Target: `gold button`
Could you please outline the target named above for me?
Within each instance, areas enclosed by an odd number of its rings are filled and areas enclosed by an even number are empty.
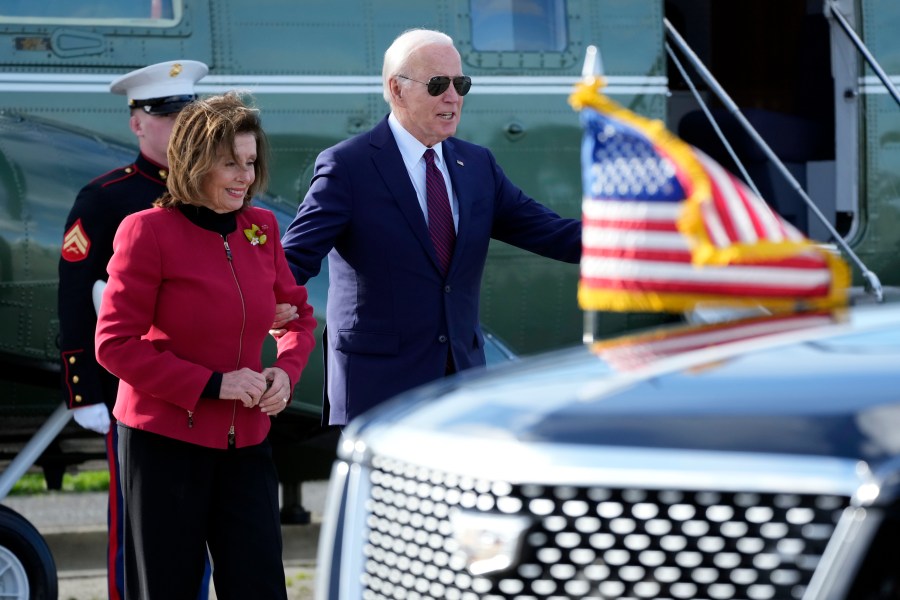
[[[166,180],[168,175],[168,171],[163,169],[160,169],[159,171],[159,175],[161,179]]]
[[[76,384],[79,383],[79,377],[76,375],[72,377],[72,382]]]
[[[74,397],[76,403],[78,403],[82,402],[83,399],[81,395],[76,395],[75,398]]]
[[[70,364],[74,364],[76,362],[76,358],[74,356],[70,356],[72,357],[69,357],[69,362]]]
[[[126,167],[125,170],[126,173],[129,174],[131,173],[133,169],[129,166],[130,167]]]

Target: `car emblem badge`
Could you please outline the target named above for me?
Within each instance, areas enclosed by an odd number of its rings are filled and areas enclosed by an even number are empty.
[[[525,535],[531,523],[531,519],[526,517],[493,513],[482,513],[471,511],[459,510],[450,515],[450,521],[453,533],[451,538],[457,543],[457,551],[464,556],[467,569],[474,576],[480,576],[507,570],[515,566],[518,562]]]

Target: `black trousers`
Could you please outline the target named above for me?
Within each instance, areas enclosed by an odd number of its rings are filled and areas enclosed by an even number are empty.
[[[206,448],[119,425],[119,457],[125,506],[124,515],[125,600],[195,600],[200,588],[207,546],[211,557],[216,594],[220,600],[252,598],[286,600],[278,494],[278,481],[268,441],[253,447],[224,450]]]

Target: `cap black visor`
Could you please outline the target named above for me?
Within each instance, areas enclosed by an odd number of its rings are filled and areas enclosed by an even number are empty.
[[[195,95],[181,95],[177,96],[173,96],[140,100],[131,100],[129,104],[133,108],[141,108],[147,113],[153,115],[165,115],[179,112],[185,106],[197,98]]]

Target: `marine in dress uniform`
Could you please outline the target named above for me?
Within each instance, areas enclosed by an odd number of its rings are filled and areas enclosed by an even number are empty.
[[[136,131],[141,149],[134,162],[100,176],[89,183],[80,191],[66,221],[59,265],[58,305],[64,400],[82,426],[106,434],[106,446],[110,475],[108,568],[110,600],[122,598],[121,525],[122,490],[118,484],[118,464],[116,458],[116,426],[110,424],[110,411],[115,402],[118,380],[98,364],[95,357],[94,336],[96,324],[96,306],[93,298],[95,286],[107,279],[107,265],[113,253],[113,239],[120,222],[128,215],[148,208],[165,192],[168,169],[164,162],[168,134],[143,137]],[[208,72],[208,67],[199,61],[177,60],[152,65],[126,74],[114,80],[110,86],[110,92],[126,95],[132,114],[132,130],[136,129],[134,119],[155,118],[174,120],[174,115],[196,97],[193,85]],[[153,161],[154,154],[162,162]]]
[[[107,280],[106,266],[112,255],[112,240],[119,224],[126,215],[148,208],[165,192],[167,168],[155,163],[140,153],[132,164],[111,171],[92,181],[80,191],[67,219],[59,269],[59,301],[60,341],[65,379],[63,393],[69,408],[79,408],[87,405],[104,403],[111,409],[116,397],[117,379],[98,365],[94,353],[94,334],[96,323],[96,312],[92,297],[94,282]]]

